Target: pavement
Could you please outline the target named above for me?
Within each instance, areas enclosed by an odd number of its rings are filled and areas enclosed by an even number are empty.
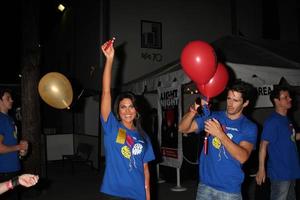
[[[92,170],[89,166],[79,165],[75,166],[74,175],[71,171],[71,167],[66,163],[64,167],[60,161],[55,161],[53,162],[49,162],[47,166],[47,178],[41,178],[38,184],[32,188],[23,188],[22,195],[22,200],[101,200],[109,200],[110,198],[103,195],[98,191],[102,180],[103,170]],[[167,181],[159,180],[160,183],[157,182],[153,188],[151,200],[162,200],[166,199],[179,200],[190,200],[195,199],[197,183],[197,180],[185,180],[182,184],[178,185],[174,180]]]
[[[106,196],[102,195],[99,191],[100,184],[102,180],[104,165],[99,170],[93,169],[85,165],[76,165],[74,173],[72,175],[71,166],[66,163],[64,167],[61,161],[52,161],[47,164],[47,175],[45,178],[41,178],[38,184],[31,188],[22,188],[22,200],[113,200]],[[181,179],[179,183],[176,178],[176,170],[173,168],[160,166],[160,171],[164,179],[153,179],[152,186],[151,200],[194,200],[196,196],[197,184],[198,183],[197,166],[192,166],[189,164],[183,163],[181,171]],[[249,177],[244,181],[243,188],[243,200],[269,200],[269,182],[262,186],[257,186],[254,180],[254,177]],[[297,187],[297,199],[300,199],[300,185],[298,180]]]

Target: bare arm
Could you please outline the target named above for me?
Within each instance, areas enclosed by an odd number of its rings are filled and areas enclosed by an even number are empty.
[[[266,157],[267,153],[267,149],[269,142],[264,140],[263,139],[260,143],[259,156],[259,168],[256,177],[256,181],[258,185],[260,185],[265,182],[266,175],[265,164]]]
[[[103,74],[102,81],[102,87],[101,106],[101,114],[104,120],[106,121],[110,112],[111,112],[111,81],[112,67],[114,55],[114,51],[113,42],[110,42],[108,41],[101,46],[102,51],[106,58]]]
[[[254,145],[246,141],[243,141],[238,144],[234,143],[224,132],[222,128],[220,123],[215,119],[211,119],[206,121],[205,122],[205,131],[210,134],[220,139],[221,142],[229,153],[237,160],[241,163],[245,163],[248,159],[250,155]]]
[[[146,200],[150,200],[150,175],[149,170],[148,163],[144,163],[144,167],[145,183],[146,199]]]
[[[1,183],[0,184],[0,194],[1,194],[11,189],[12,189],[18,185],[21,185],[25,187],[30,187],[34,185],[38,182],[39,177],[37,175],[27,174],[22,174],[21,176],[15,178],[18,178],[14,180],[18,180],[16,181],[9,180],[5,182]]]
[[[187,112],[185,115],[184,115],[179,123],[178,130],[178,132],[180,132],[185,134],[197,131],[198,130],[198,126],[195,120],[194,119],[194,118],[196,114],[196,112],[192,111]]]
[[[8,181],[0,183],[0,195],[4,193],[10,189],[8,185],[10,185],[11,184],[11,180]]]
[[[300,140],[300,133],[296,133],[296,140]]]
[[[0,135],[0,154],[3,154],[17,151],[21,150],[25,150],[25,146],[20,144],[14,145],[10,145],[10,146],[3,144],[4,139],[3,135]]]

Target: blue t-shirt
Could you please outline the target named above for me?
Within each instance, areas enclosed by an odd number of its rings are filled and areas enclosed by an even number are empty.
[[[273,112],[266,120],[264,124],[262,135],[262,140],[269,141],[268,148],[268,154],[267,171],[268,177],[272,180],[292,180],[300,178],[300,170],[299,157],[295,140],[295,129],[290,121],[287,116],[283,116],[275,112]]]
[[[101,116],[101,121],[104,131],[104,142],[106,161],[105,173],[100,191],[115,196],[138,200],[142,200],[146,199],[144,165],[143,164],[155,159],[151,143],[149,137],[146,135],[143,136],[136,131],[130,130],[118,121],[112,113],[110,113],[106,123]]]
[[[241,193],[241,185],[244,179],[244,173],[242,169],[242,165],[239,161],[234,158],[230,154],[221,143],[219,139],[210,135],[209,134],[208,141],[208,153],[209,154],[205,155],[203,150],[200,156],[199,172],[200,178],[200,182],[204,184],[214,188],[218,190],[230,193]],[[202,117],[196,117],[196,121],[198,125],[200,131],[204,129],[204,121],[210,118],[214,118],[218,120],[222,126],[224,131],[227,135],[234,143],[238,144],[243,141],[251,143],[255,148],[257,136],[257,126],[243,115],[239,118],[235,120],[229,119],[224,111],[221,112],[212,112],[210,116]]]
[[[6,114],[0,112],[0,135],[2,135],[4,139],[3,140],[3,144],[9,146],[18,144],[17,137],[17,129],[13,119]],[[13,152],[2,154],[0,154],[0,173],[16,172],[20,170],[20,163],[17,150]]]

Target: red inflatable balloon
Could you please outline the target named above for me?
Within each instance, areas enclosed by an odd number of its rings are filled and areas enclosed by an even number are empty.
[[[229,75],[227,70],[226,68],[222,63],[218,63],[217,70],[213,77],[210,79],[208,83],[204,84],[197,84],[197,89],[198,87],[199,92],[208,98],[214,97],[220,94],[225,88],[227,84],[229,79]]]
[[[208,82],[212,77],[215,73],[217,68],[217,59],[213,48],[208,43],[201,41],[192,41],[187,44],[184,48],[181,54],[181,64],[185,73],[189,76],[190,79],[199,84],[204,84]]]

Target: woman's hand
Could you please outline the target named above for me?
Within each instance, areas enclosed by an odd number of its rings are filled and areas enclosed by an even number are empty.
[[[101,48],[103,53],[107,59],[109,58],[113,59],[114,53],[114,49],[113,45],[115,40],[114,36],[111,40],[109,40],[102,45]]]
[[[19,176],[18,180],[19,184],[25,187],[30,187],[34,185],[38,182],[39,178],[39,176],[31,174],[23,174]]]

